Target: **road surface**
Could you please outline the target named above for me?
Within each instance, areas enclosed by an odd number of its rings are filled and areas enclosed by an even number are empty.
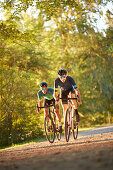
[[[0,151],[0,170],[39,170],[37,169],[44,170],[77,170],[109,170],[113,170],[113,125],[99,128],[96,128],[91,130],[80,132],[78,138],[75,142],[72,137],[68,143],[67,143],[63,137],[60,141],[54,140],[56,141],[52,144],[51,144],[47,141],[30,144],[25,145]]]

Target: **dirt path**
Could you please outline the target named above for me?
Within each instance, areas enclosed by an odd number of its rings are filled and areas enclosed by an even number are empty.
[[[14,148],[1,151],[0,152],[0,170],[19,170],[39,170],[37,169],[46,170],[64,170],[62,169],[69,170],[88,170],[86,169],[93,170],[112,170],[113,168],[113,125],[109,126],[100,128],[96,128],[92,130],[81,132],[80,132],[77,140],[75,141],[71,138],[69,142],[67,143],[66,144],[65,139],[61,139],[61,141],[57,141],[57,140],[52,144],[48,143],[47,141],[45,142],[41,142],[28,145],[26,145]]]

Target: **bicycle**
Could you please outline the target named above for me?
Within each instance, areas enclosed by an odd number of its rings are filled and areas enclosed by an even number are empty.
[[[55,136],[57,136],[57,139],[60,140],[61,138],[61,132],[59,132],[58,128],[58,124],[56,119],[56,115],[54,109],[55,111],[54,105],[51,104],[50,106],[40,107],[39,107],[37,103],[37,109],[44,108],[48,108],[48,114],[49,115],[45,116],[44,121],[44,127],[47,140],[51,143],[53,143],[55,139]],[[49,108],[52,107],[52,109]]]
[[[68,101],[69,99],[68,105],[65,116],[64,126],[65,136],[66,142],[68,142],[70,137],[71,131],[72,130],[73,137],[76,141],[78,134],[78,126],[79,124],[76,120],[76,114],[75,116],[73,106],[71,100],[76,100],[79,98],[77,97],[74,98],[67,98]],[[59,98],[59,96],[58,95],[58,100],[61,99],[63,98]]]

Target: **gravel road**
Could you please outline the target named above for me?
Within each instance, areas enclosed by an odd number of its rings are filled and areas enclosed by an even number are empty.
[[[82,136],[82,137],[85,136],[98,134],[105,133],[113,132],[113,125],[109,125],[109,126],[100,127],[96,128],[86,131],[79,132],[79,137]]]
[[[73,140],[73,138],[72,137],[68,143],[67,143],[63,137],[60,141],[54,140],[56,141],[52,144],[51,144],[47,141],[30,144],[25,145],[0,151],[0,170],[39,170],[37,169],[46,170],[64,170],[62,169],[69,170],[96,170],[112,170],[113,168],[113,125],[112,125],[104,127],[98,128],[96,128],[91,130],[80,132],[77,140]]]

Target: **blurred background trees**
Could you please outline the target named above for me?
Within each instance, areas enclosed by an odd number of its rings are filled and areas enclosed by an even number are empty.
[[[57,73],[58,69],[63,68],[67,69],[69,75],[73,77],[80,91],[83,104],[79,109],[80,114],[81,116],[80,127],[109,123],[108,115],[110,115],[110,122],[113,123],[113,41],[113,10],[106,10],[105,17],[105,24],[107,24],[107,28],[100,31],[98,29],[98,21],[96,15],[103,17],[103,8],[112,3],[112,0],[99,0],[95,1],[81,0],[50,0],[46,1],[42,0],[41,1],[29,0],[12,0],[2,0],[0,3],[2,17],[0,21],[0,69],[1,75],[0,79],[1,83],[0,88],[0,96],[1,94],[0,103],[1,104],[0,111],[0,145],[6,145],[30,139],[42,137],[43,135],[43,110],[41,115],[38,115],[36,111],[37,97],[37,92],[40,88],[39,87],[40,81],[47,81],[49,86],[54,87],[54,81],[57,77]]]

